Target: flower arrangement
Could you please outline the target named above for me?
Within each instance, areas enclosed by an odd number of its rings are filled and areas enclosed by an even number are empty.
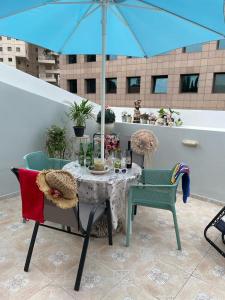
[[[105,150],[107,150],[109,152],[118,150],[119,146],[119,140],[118,136],[114,135],[106,135],[105,138]]]

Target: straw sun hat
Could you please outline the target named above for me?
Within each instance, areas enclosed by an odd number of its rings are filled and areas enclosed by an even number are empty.
[[[77,186],[76,181],[73,176],[69,172],[61,170],[43,170],[38,174],[36,182],[39,188],[45,195],[47,199],[51,201],[57,206],[63,209],[71,208],[76,206],[78,201],[77,194]]]

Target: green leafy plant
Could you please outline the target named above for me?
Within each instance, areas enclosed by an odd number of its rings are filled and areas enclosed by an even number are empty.
[[[66,129],[64,128],[62,128],[56,125],[52,125],[47,131],[47,138],[46,143],[47,151],[49,156],[55,158],[64,158],[66,149],[67,147],[66,133]]]
[[[149,114],[148,113],[145,113],[141,114],[140,118],[144,120],[148,120],[149,118]]]
[[[75,126],[80,127],[85,127],[86,123],[86,120],[89,119],[93,118],[94,116],[92,112],[93,110],[93,105],[89,103],[88,104],[89,100],[82,99],[81,103],[79,104],[78,104],[75,102],[72,104],[70,106],[68,115],[70,119],[74,122]]]
[[[115,121],[115,114],[113,110],[109,108],[106,108],[105,111],[105,124],[107,124],[114,123]],[[101,111],[99,111],[97,115],[97,123],[101,124]]]

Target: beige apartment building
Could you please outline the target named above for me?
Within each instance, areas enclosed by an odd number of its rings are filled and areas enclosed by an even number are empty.
[[[111,106],[133,106],[134,100],[142,99],[142,107],[166,107],[196,109],[206,109],[225,110],[225,39],[221,41],[195,45],[176,50],[168,53],[150,58],[140,58],[116,56],[107,56],[106,71],[106,102]],[[60,56],[60,87],[89,99],[98,103],[100,102],[100,86],[101,56],[89,55],[71,55],[69,56]]]
[[[46,49],[32,45],[22,41],[8,37],[0,36],[0,62],[1,62],[16,68],[24,72],[26,72],[36,77],[38,77],[52,84],[59,85],[59,58],[58,60],[59,55],[53,52]]]

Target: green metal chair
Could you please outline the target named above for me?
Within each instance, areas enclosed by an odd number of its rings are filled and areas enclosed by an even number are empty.
[[[177,178],[176,184],[171,184],[171,177],[174,170],[156,170],[144,169],[138,185],[131,186],[129,190],[128,203],[127,229],[126,236],[126,246],[129,246],[130,240],[130,236],[132,223],[135,207],[138,205],[168,210],[172,212],[173,216],[174,223],[178,248],[181,251],[181,245],[178,226],[175,206],[176,200],[176,193],[178,184],[182,174]]]
[[[62,169],[64,165],[70,162],[70,160],[61,159],[53,158],[49,158],[45,153],[41,151],[36,151],[38,152],[33,152],[28,154],[24,156],[25,163],[25,167],[28,169],[42,171],[40,170],[49,169]]]

